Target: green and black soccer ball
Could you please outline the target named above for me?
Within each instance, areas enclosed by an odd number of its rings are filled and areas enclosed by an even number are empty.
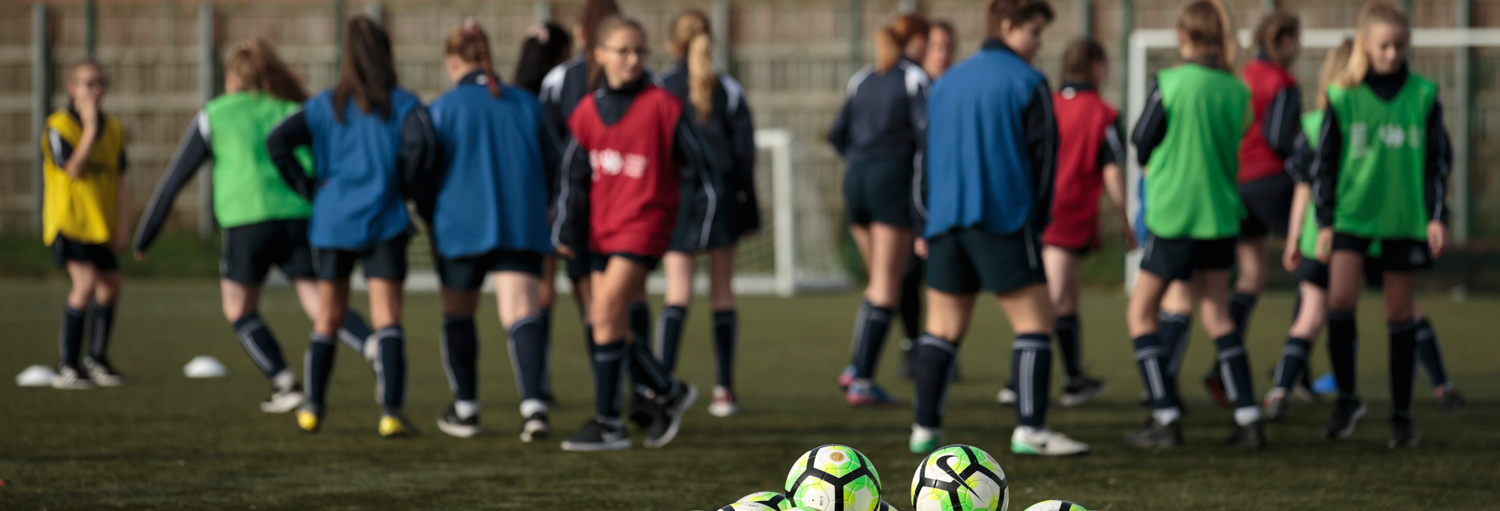
[[[758,503],[763,504],[777,511],[784,511],[792,507],[791,501],[783,494],[779,492],[764,491],[766,492],[760,492],[752,493],[741,498],[735,503]]]
[[[1027,508],[1025,511],[1089,511],[1082,507],[1069,501],[1057,500],[1050,500],[1035,504]]]
[[[877,472],[872,462],[860,452],[850,447],[841,445],[825,445],[810,450],[799,458],[789,472],[785,485],[786,496],[790,497],[793,505],[817,511],[876,511],[880,503],[881,483]]]
[[[1008,485],[1003,471],[993,457],[978,448],[966,445],[951,445],[934,451],[923,460],[914,474],[911,489],[911,502],[916,511],[1007,511],[1009,502]]]

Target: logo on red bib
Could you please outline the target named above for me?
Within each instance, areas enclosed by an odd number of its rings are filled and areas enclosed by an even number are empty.
[[[646,156],[635,154],[624,154],[612,149],[590,150],[590,161],[592,169],[592,181],[598,181],[603,176],[613,176],[623,174],[627,177],[634,179],[640,179],[643,175],[650,162]]]

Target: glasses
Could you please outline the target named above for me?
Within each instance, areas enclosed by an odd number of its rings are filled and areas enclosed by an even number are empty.
[[[625,58],[633,55],[643,59],[647,58],[650,54],[650,49],[645,47],[620,47],[614,48],[601,46],[601,49],[615,54],[622,58]]]

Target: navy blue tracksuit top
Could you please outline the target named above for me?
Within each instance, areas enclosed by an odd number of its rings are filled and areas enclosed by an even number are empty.
[[[873,160],[893,160],[915,162],[927,121],[927,99],[931,82],[923,69],[916,63],[903,57],[887,73],[878,73],[873,66],[865,66],[850,79],[847,89],[847,99],[828,132],[828,139],[846,162],[851,164]]]

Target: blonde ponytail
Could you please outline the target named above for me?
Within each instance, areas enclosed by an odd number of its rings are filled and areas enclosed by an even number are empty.
[[[669,43],[679,52],[686,56],[689,85],[689,101],[695,108],[699,122],[706,121],[712,113],[712,95],[718,81],[711,57],[712,39],[708,17],[701,11],[693,9],[680,12],[672,22]]]
[[[1369,69],[1369,58],[1365,50],[1370,28],[1376,22],[1399,26],[1409,40],[1410,34],[1410,26],[1407,16],[1400,8],[1382,0],[1374,0],[1367,3],[1362,7],[1357,25],[1357,30],[1348,64],[1336,82],[1340,87],[1351,88],[1362,83]]]

